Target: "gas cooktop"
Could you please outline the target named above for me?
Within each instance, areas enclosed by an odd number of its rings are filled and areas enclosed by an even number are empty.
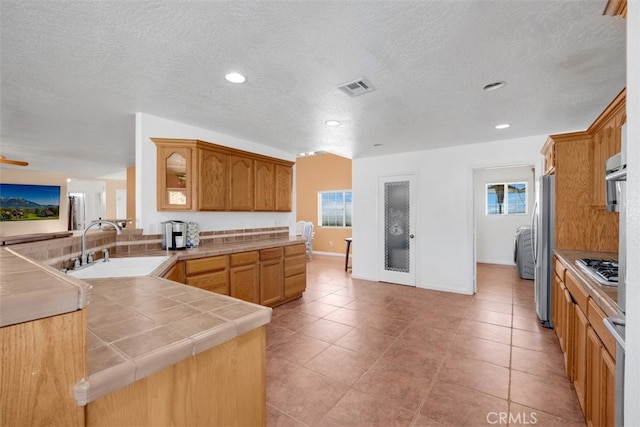
[[[582,259],[576,260],[576,264],[585,272],[599,283],[606,286],[618,286],[618,264],[617,260],[608,259],[610,260],[598,259],[584,258]]]

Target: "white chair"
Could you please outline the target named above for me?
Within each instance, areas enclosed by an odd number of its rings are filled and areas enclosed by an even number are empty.
[[[297,222],[296,223],[296,235],[298,236],[302,236],[303,232],[303,228],[306,223],[306,221],[299,221]]]
[[[305,244],[307,253],[310,261],[312,259],[313,249],[313,238],[314,234],[313,229],[314,228],[313,223],[309,222],[305,222],[304,227],[303,225],[302,235],[306,240]]]

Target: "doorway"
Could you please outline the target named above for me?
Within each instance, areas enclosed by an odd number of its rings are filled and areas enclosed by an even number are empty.
[[[401,176],[383,177],[379,178],[379,225],[381,246],[380,251],[380,266],[379,281],[416,287],[416,260],[415,235],[416,221],[415,208],[416,180],[414,175],[399,175]]]

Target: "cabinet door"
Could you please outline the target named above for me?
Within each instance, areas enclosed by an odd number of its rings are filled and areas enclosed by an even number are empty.
[[[605,187],[605,164],[607,159],[617,153],[621,151],[621,134],[619,128],[607,127],[598,132],[593,139],[593,155],[591,164],[592,168],[592,206],[604,209],[606,204]]]
[[[192,148],[164,146],[157,146],[157,210],[191,210],[193,206],[192,203],[193,176],[192,165]]]
[[[275,207],[275,176],[275,164],[265,161],[255,160],[254,164],[255,172],[255,211],[274,211]]]
[[[586,343],[587,351],[587,374],[586,405],[587,409],[586,416],[587,425],[591,427],[601,426],[602,411],[601,398],[601,383],[600,364],[603,347],[595,331],[589,325],[587,328],[587,339]]]
[[[560,283],[560,279],[557,274],[553,274],[552,295],[552,319],[556,335],[559,340],[561,335],[560,328],[561,327],[560,320],[560,313],[561,311],[560,304],[563,298],[561,300],[562,291]]]
[[[275,210],[289,212],[292,210],[292,197],[293,177],[292,168],[289,166],[275,165],[276,184],[275,185]]]
[[[574,311],[575,315],[574,319],[573,340],[574,355],[573,368],[573,377],[574,385],[579,402],[584,413],[586,412],[585,399],[587,376],[587,335],[588,319],[579,306],[574,305]]]
[[[229,209],[233,211],[250,211],[254,209],[254,183],[253,160],[245,157],[232,155],[229,158],[230,180]]]
[[[178,261],[163,277],[169,280],[180,283],[185,283],[185,266],[184,261]]]
[[[283,262],[282,258],[263,261],[260,262],[260,304],[265,305],[271,305],[282,301],[283,297]]]
[[[230,268],[230,292],[231,296],[239,299],[257,304],[260,304],[259,285],[259,264],[250,264],[243,266]]]
[[[222,153],[218,153],[213,151],[200,149],[198,152],[199,172],[198,181],[199,185],[198,190],[198,206],[200,210],[227,210],[228,179],[227,164],[227,156]]]
[[[602,348],[601,355],[601,393],[602,399],[601,403],[602,419],[602,425],[608,427],[613,427],[615,424],[615,362],[613,358],[605,348]]]
[[[565,301],[564,300],[565,305],[563,314],[565,317],[563,321],[565,325],[564,333],[565,343],[564,355],[566,372],[567,376],[570,380],[573,380],[573,334],[575,311],[573,301],[568,290],[565,287],[564,291]]]
[[[284,281],[284,298],[286,299],[297,296],[301,295],[306,289],[306,274],[299,274],[291,277],[286,277]]]

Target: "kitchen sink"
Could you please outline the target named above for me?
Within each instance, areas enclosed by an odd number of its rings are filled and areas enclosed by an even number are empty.
[[[148,257],[139,257],[111,258],[107,263],[100,260],[84,268],[76,270],[68,270],[67,274],[80,279],[103,278],[121,277],[142,276],[149,275],[171,257],[167,256],[150,256]]]

